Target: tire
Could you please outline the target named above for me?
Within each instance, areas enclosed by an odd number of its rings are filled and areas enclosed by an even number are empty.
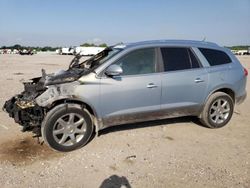
[[[62,152],[67,152],[72,151],[81,147],[85,145],[89,140],[93,132],[93,126],[92,119],[90,114],[87,110],[82,108],[79,104],[62,104],[55,107],[48,112],[42,124],[41,133],[42,131],[42,136],[46,144],[48,145],[53,149]]]
[[[212,94],[207,101],[203,110],[201,114],[201,116],[200,120],[202,124],[210,128],[220,128],[226,125],[230,120],[233,114],[234,108],[234,102],[232,98],[227,94],[223,92],[217,92],[213,94]]]

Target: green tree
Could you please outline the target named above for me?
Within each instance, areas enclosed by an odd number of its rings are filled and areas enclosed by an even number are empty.
[[[18,44],[16,44],[11,48],[16,49],[22,49],[22,46]]]
[[[102,43],[104,44],[100,44],[99,47],[108,47],[106,43]]]
[[[81,44],[80,46],[85,47],[92,47],[97,46],[95,44],[91,43],[83,43],[85,44]]]

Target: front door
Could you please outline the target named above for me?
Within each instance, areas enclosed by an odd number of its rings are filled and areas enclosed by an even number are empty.
[[[105,76],[101,79],[100,90],[100,102],[101,114],[105,127],[112,125],[121,124],[132,122],[136,122],[145,120],[150,119],[149,114],[160,110],[161,84],[161,74],[157,72],[157,63],[156,50],[153,48],[145,48],[147,49],[142,49],[131,52],[124,56],[116,62],[114,64],[120,65],[124,72],[120,76],[110,77]]]

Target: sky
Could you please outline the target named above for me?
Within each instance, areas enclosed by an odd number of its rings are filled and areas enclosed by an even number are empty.
[[[131,42],[160,39],[179,39],[204,40],[214,42],[224,46],[241,45],[250,45],[250,0],[125,0],[121,1],[115,0],[0,0],[0,46],[17,44],[35,46],[76,46],[86,42],[99,44],[104,43],[111,45],[121,42]]]

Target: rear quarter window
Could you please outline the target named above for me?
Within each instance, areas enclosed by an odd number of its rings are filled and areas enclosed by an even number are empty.
[[[209,49],[203,48],[199,48],[199,49],[201,52],[205,57],[210,65],[211,66],[226,64],[231,63],[232,61],[228,55],[224,52],[219,50]]]

